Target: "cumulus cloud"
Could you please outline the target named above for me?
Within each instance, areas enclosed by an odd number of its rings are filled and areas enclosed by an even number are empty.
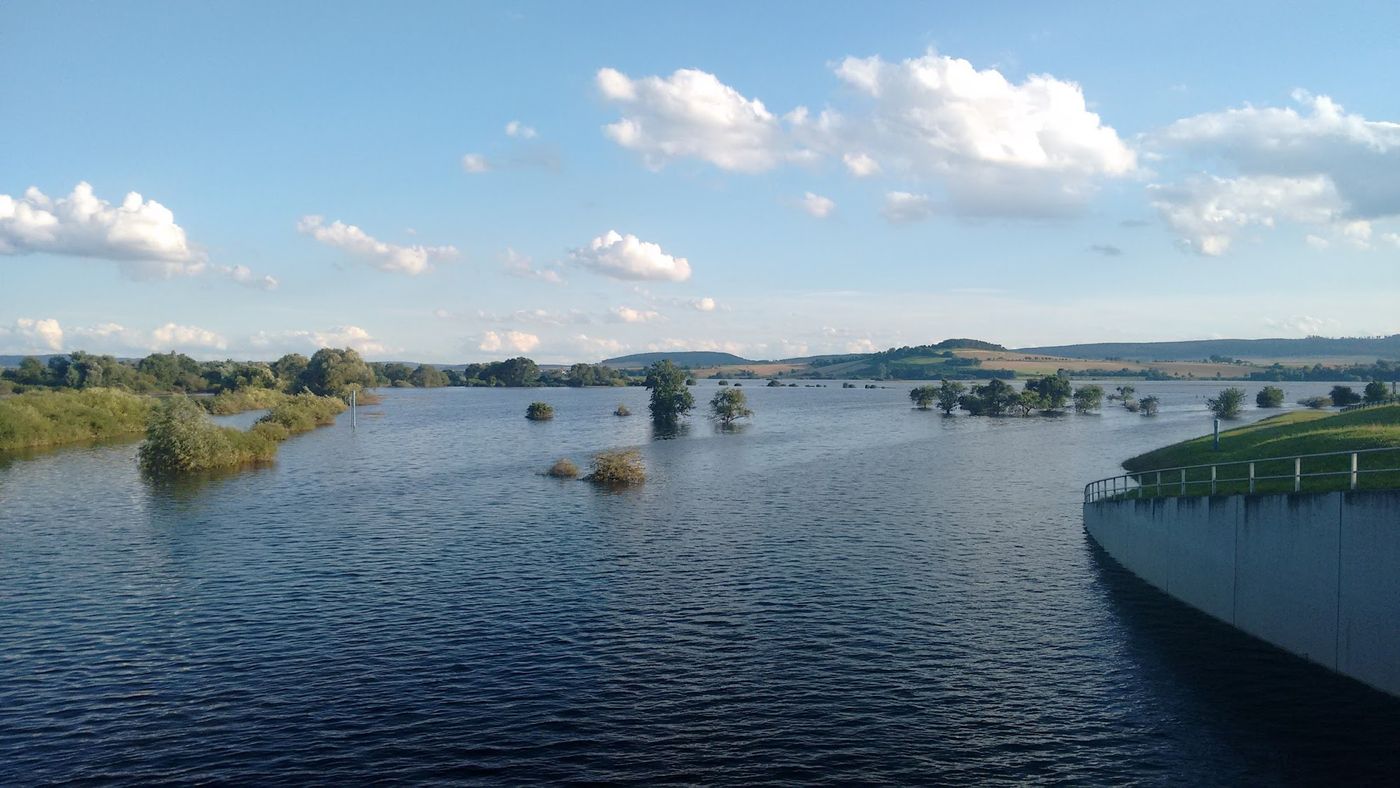
[[[249,344],[257,350],[278,352],[314,350],[326,347],[350,347],[364,355],[381,355],[391,349],[364,328],[353,325],[342,325],[322,330],[295,330],[271,332],[260,332],[249,339]]]
[[[687,259],[666,254],[658,244],[644,241],[631,234],[624,235],[610,229],[605,235],[594,238],[587,247],[573,250],[571,254],[573,261],[598,273],[618,279],[636,280],[686,281],[691,275],[691,267]]]
[[[642,323],[655,321],[661,318],[660,312],[652,310],[640,310],[625,306],[620,306],[611,310],[611,314],[614,319],[626,323]]]
[[[690,306],[697,311],[706,312],[712,312],[716,310],[717,306],[715,299],[708,297],[703,297],[689,302]]]
[[[225,349],[228,344],[226,339],[218,333],[194,326],[180,325],[172,322],[163,325],[153,330],[150,335],[153,348],[180,349],[184,348],[207,349]]]
[[[517,120],[512,120],[505,125],[505,132],[509,137],[524,139],[534,139],[537,135],[537,131],[533,128]]]
[[[1285,318],[1267,318],[1263,320],[1264,325],[1272,329],[1279,330],[1302,336],[1312,336],[1321,335],[1326,331],[1337,331],[1341,326],[1340,322],[1334,319],[1303,315],[1296,315]]]
[[[888,221],[895,223],[909,223],[924,220],[934,215],[935,209],[932,201],[927,195],[898,191],[891,191],[886,194],[882,213]]]
[[[469,153],[462,156],[461,161],[461,165],[464,171],[471,174],[477,174],[487,172],[493,168],[491,163],[484,155],[475,153]]]
[[[524,353],[532,350],[540,344],[539,336],[519,331],[509,330],[500,332],[494,331],[488,331],[484,333],[478,346],[480,350],[491,352],[507,351]]]
[[[504,268],[509,275],[521,278],[542,281],[552,284],[563,284],[564,282],[558,271],[552,269],[535,267],[530,257],[522,254],[511,248],[507,248],[503,256]]]
[[[613,68],[598,70],[595,82],[603,98],[622,107],[622,118],[604,127],[604,133],[618,145],[641,153],[647,165],[655,170],[678,158],[699,158],[727,171],[760,172],[774,168],[786,158],[788,144],[778,118],[766,109],[761,101],[746,97],[708,72],[691,69],[679,69],[668,77],[653,76],[633,79]]]
[[[580,353],[603,356],[616,356],[628,349],[628,345],[614,339],[591,336],[584,334],[576,334],[568,340],[569,346]]]
[[[1089,108],[1080,85],[1045,74],[1033,75],[1016,84],[994,69],[977,69],[968,61],[931,52],[893,64],[878,57],[846,58],[835,69],[836,76],[866,102],[858,113],[828,121],[839,142],[898,164],[899,171],[919,173],[944,185],[953,211],[971,215],[1058,214],[1077,207],[1094,193],[1100,180],[1130,175],[1137,169],[1136,153]]]
[[[458,253],[454,246],[395,245],[380,241],[364,232],[361,228],[336,221],[328,225],[322,216],[310,215],[302,218],[298,224],[299,232],[309,235],[320,243],[342,250],[365,260],[378,269],[390,272],[416,275],[428,270],[431,262],[455,257]]]
[[[210,265],[205,254],[193,247],[169,208],[134,191],[127,194],[119,206],[97,197],[90,183],[80,181],[68,196],[55,199],[30,186],[19,199],[0,193],[0,255],[43,253],[116,261],[122,274],[135,280],[162,279],[203,274],[226,276],[236,283],[273,290],[278,282],[272,277],[257,277],[245,266]]]
[[[64,350],[64,332],[58,320],[50,318],[22,318],[16,319],[10,327],[0,327],[0,339],[5,349],[15,353],[37,353],[60,352]]]
[[[881,169],[879,163],[865,152],[846,152],[842,157],[844,165],[850,174],[859,178],[867,177],[879,173]]]
[[[827,218],[835,209],[836,205],[834,201],[826,197],[810,192],[806,192],[801,202],[802,209],[815,218]]]
[[[1307,224],[1328,224],[1336,221],[1343,215],[1344,205],[1331,179],[1318,175],[1302,177],[1254,176],[1227,178],[1207,175],[1192,177],[1177,185],[1151,185],[1148,190],[1152,204],[1189,249],[1201,255],[1218,256],[1228,251],[1235,234],[1249,226],[1273,227],[1280,218]]]

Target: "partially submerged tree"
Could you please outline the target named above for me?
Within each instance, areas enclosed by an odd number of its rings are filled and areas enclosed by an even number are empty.
[[[1139,411],[1143,416],[1153,416],[1157,414],[1159,406],[1159,398],[1150,394],[1138,401]]]
[[[1222,390],[1217,397],[1207,399],[1207,406],[1218,418],[1234,418],[1238,416],[1242,409],[1246,394],[1243,389],[1236,387],[1231,387]]]
[[[710,402],[712,417],[724,427],[729,427],[738,419],[752,416],[752,410],[748,409],[744,392],[732,388],[717,392]]]
[[[1339,407],[1355,404],[1361,401],[1361,397],[1350,386],[1337,385],[1332,388],[1330,395],[1333,404]]]
[[[1264,386],[1256,395],[1256,405],[1260,408],[1279,408],[1284,404],[1285,393],[1282,388],[1275,386]]]
[[[928,410],[936,399],[938,392],[938,388],[932,385],[922,385],[911,389],[909,393],[910,398],[918,409],[923,410]]]
[[[1038,400],[1037,408],[1054,411],[1062,410],[1072,394],[1072,388],[1068,379],[1059,375],[1053,375],[1034,380],[1030,380],[1025,383],[1025,391],[1036,393]]]
[[[966,387],[963,383],[942,379],[937,389],[936,396],[939,408],[947,415],[951,415],[952,411],[958,408],[960,398],[966,391]]]
[[[959,397],[959,405],[973,415],[1003,415],[1016,407],[1020,400],[1020,394],[1010,385],[999,379],[995,379],[986,384],[973,386],[969,394]]]
[[[541,401],[537,401],[532,403],[527,407],[526,414],[526,419],[533,421],[544,421],[551,420],[554,416],[554,409],[547,403]]]
[[[653,421],[660,424],[672,424],[685,415],[694,407],[694,397],[685,385],[686,373],[667,359],[653,363],[648,369],[644,385],[650,392],[650,411]]]
[[[1083,413],[1099,409],[1103,401],[1104,393],[1102,387],[1094,384],[1088,384],[1075,389],[1073,396],[1074,407],[1077,412]]]
[[[1391,395],[1385,383],[1379,380],[1374,380],[1368,383],[1364,390],[1363,401],[1368,404],[1379,404],[1387,402],[1391,399]]]

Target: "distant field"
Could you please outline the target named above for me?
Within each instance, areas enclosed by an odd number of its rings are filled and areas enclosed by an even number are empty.
[[[1077,359],[1025,353],[1012,351],[956,350],[955,355],[979,359],[984,366],[1013,370],[1019,375],[1051,375],[1062,369],[1077,372],[1098,369],[1114,370],[1127,369],[1145,373],[1152,368],[1175,376],[1214,379],[1218,375],[1222,378],[1247,376],[1250,372],[1261,370],[1263,366],[1202,362],[1172,361],[1141,363],[1133,361],[1097,359]]]

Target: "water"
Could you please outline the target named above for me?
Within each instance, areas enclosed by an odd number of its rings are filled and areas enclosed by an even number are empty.
[[[127,442],[0,460],[0,785],[65,780],[100,782],[600,781],[663,782],[1028,781],[1190,783],[1392,781],[1400,765],[1400,704],[1258,643],[1169,600],[1117,569],[1083,534],[1079,513],[1083,483],[1113,473],[1123,457],[1210,429],[1202,400],[1221,384],[1138,383],[1138,392],[1162,397],[1162,415],[1146,419],[1108,403],[1102,415],[1020,419],[950,418],[909,409],[906,383],[884,390],[744,387],[757,414],[752,426],[724,435],[698,418],[679,436],[656,440],[644,416],[611,416],[619,402],[644,415],[644,390],[388,390],[351,431],[348,420],[286,442],[275,466],[172,485],[142,481]],[[539,475],[557,458],[639,445],[651,476],[642,488],[615,493]],[[528,423],[524,406],[537,397],[555,404],[554,422]],[[1327,390],[1326,384],[1285,384],[1290,400]]]

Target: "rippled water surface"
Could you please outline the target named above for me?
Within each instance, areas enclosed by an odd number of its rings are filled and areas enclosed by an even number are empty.
[[[657,440],[643,416],[612,417],[619,401],[644,414],[644,390],[388,390],[381,405],[285,444],[275,466],[177,485],[152,485],[137,475],[131,442],[0,460],[0,785],[62,780],[152,782],[562,781],[698,782],[1009,781],[1232,783],[1391,781],[1400,770],[1400,704],[1237,634],[1145,587],[1096,551],[1080,526],[1081,487],[1132,454],[1209,429],[1202,399],[1220,384],[1138,384],[1164,401],[1161,416],[1146,419],[1109,405],[1102,415],[1020,419],[946,418],[909,409],[906,384],[882,390],[744,387],[757,414],[752,426],[724,435],[698,418],[681,435]],[[651,476],[642,488],[614,493],[538,475],[556,458],[639,445]],[[556,405],[553,423],[527,423],[524,406],[538,397]],[[1328,386],[1286,385],[1290,401]]]

